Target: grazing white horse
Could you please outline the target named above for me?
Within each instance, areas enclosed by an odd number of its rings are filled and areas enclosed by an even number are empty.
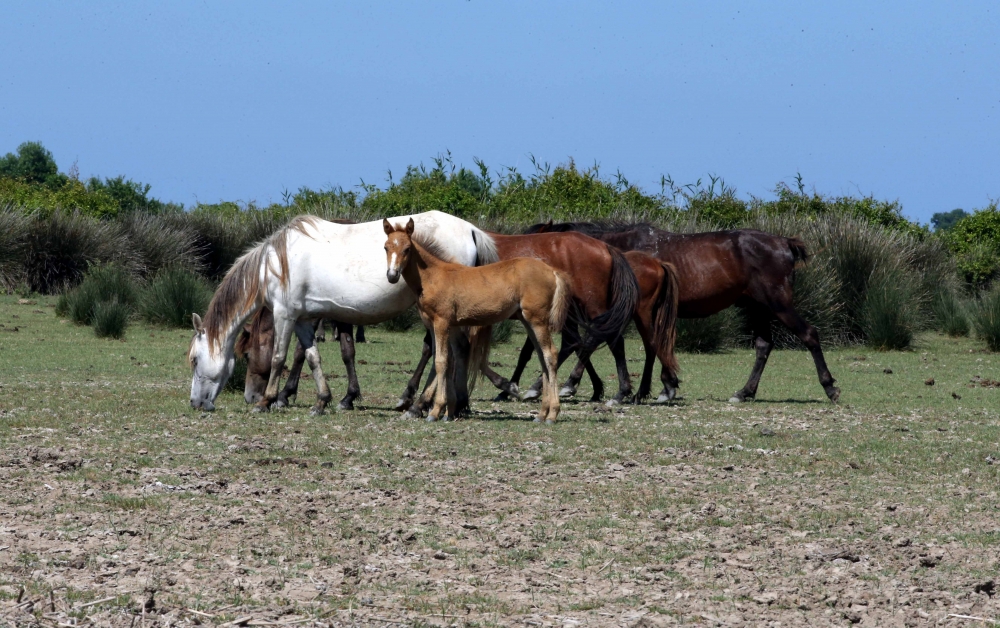
[[[381,220],[351,225],[336,224],[311,216],[300,216],[240,257],[229,270],[212,299],[205,318],[193,314],[195,335],[191,342],[188,357],[193,372],[190,401],[192,407],[213,411],[216,399],[234,369],[234,345],[245,321],[263,306],[270,308],[274,317],[274,342],[270,377],[263,399],[256,405],[256,410],[267,410],[277,397],[279,380],[293,332],[303,344],[319,392],[314,414],[322,413],[331,395],[322,371],[309,319],[324,317],[351,324],[373,325],[398,315],[415,302],[415,295],[403,282],[392,284],[386,279],[385,236]],[[437,210],[414,215],[391,218],[395,224],[412,218],[416,226],[414,240],[435,242],[438,249],[456,263],[472,266],[498,261],[492,238],[470,223]]]

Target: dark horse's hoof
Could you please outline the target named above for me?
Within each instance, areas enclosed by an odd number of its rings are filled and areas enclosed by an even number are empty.
[[[837,403],[839,399],[841,391],[838,387],[831,387],[826,391],[829,398],[833,403]]]

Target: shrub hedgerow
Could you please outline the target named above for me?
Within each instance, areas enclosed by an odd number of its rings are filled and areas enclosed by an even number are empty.
[[[1000,286],[996,286],[982,295],[972,313],[972,324],[978,338],[984,341],[989,349],[995,352],[1000,351]]]
[[[211,290],[203,279],[186,268],[175,266],[167,266],[160,271],[148,284],[143,291],[139,303],[139,310],[144,319],[151,323],[181,328],[189,326],[192,313],[204,313],[212,296]]]
[[[98,302],[93,306],[92,322],[95,333],[98,337],[108,337],[118,339],[124,338],[131,313],[131,307],[124,303],[120,302],[116,299]]]
[[[129,244],[130,255],[143,276],[152,277],[166,267],[184,267],[196,272],[202,270],[202,251],[198,248],[196,235],[192,229],[181,221],[172,221],[163,216],[144,212],[131,212],[120,219],[122,234]]]

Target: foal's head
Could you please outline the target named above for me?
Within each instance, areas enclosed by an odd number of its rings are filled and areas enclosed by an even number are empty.
[[[412,247],[412,235],[414,231],[414,222],[411,217],[404,228],[396,228],[387,220],[383,219],[383,228],[388,237],[385,247],[388,267],[387,274],[388,281],[393,284],[397,283],[403,270],[408,265]]]

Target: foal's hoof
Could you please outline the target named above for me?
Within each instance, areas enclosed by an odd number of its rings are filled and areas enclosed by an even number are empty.
[[[521,401],[529,401],[537,399],[542,395],[538,389],[531,388],[521,395]]]
[[[559,397],[562,399],[574,397],[576,394],[576,388],[566,385],[561,388],[559,392]]]

